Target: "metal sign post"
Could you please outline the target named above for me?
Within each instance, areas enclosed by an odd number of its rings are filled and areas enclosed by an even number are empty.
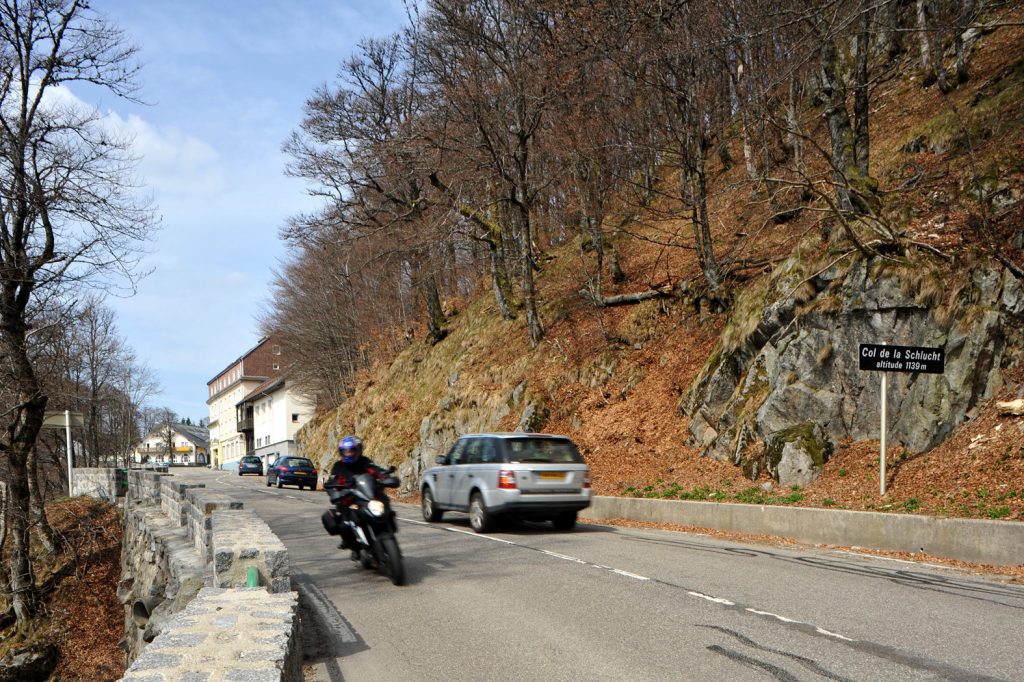
[[[884,371],[881,376],[880,419],[880,496],[884,497],[886,493],[886,455],[887,445],[886,441],[887,427],[886,421],[887,411],[887,375]]]
[[[73,465],[73,452],[72,448],[70,411],[66,409],[64,414],[65,420],[65,428],[67,451],[68,485],[69,497],[73,495],[72,471]]]
[[[944,349],[927,347],[893,346],[883,344],[861,344],[859,354],[859,369],[869,371],[881,371],[880,406],[880,496],[886,496],[887,405],[887,373],[892,371],[912,373],[921,373],[940,374],[944,373]]]
[[[51,429],[64,428],[66,437],[68,476],[68,496],[73,494],[72,486],[73,482],[72,476],[73,462],[73,442],[71,438],[71,426],[84,427],[84,416],[82,412],[62,411],[48,411],[44,413],[43,429]]]

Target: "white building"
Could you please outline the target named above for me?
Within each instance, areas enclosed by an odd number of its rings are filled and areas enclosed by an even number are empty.
[[[240,411],[247,414],[250,408],[253,416],[254,436],[254,453],[262,457],[267,465],[279,456],[297,454],[295,442],[295,433],[314,415],[315,407],[312,402],[297,392],[293,384],[283,377],[269,380],[246,396],[239,406]]]
[[[208,394],[210,442],[210,451],[214,466],[219,467],[226,463],[235,462],[244,455],[252,452],[254,443],[253,416],[239,409],[247,395],[266,382],[279,376],[284,368],[280,347],[269,338],[262,338],[258,344],[237,359],[208,382]]]
[[[190,465],[204,465],[208,463],[209,432],[205,427],[176,423],[170,424],[172,447],[168,452],[168,424],[162,424],[149,433],[136,447],[133,454],[133,459],[135,463],[154,462],[164,462],[169,464]]]

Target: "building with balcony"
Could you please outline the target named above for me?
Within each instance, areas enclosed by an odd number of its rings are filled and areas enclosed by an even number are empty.
[[[137,463],[158,462],[174,465],[182,465],[205,466],[209,461],[209,433],[206,427],[179,423],[164,423],[155,428],[138,444],[133,453],[133,461]]]
[[[285,376],[268,380],[247,395],[238,405],[238,413],[252,429],[254,454],[261,456],[266,466],[279,456],[298,454],[295,442],[295,433],[314,416],[315,407],[314,403],[298,392],[295,385]]]
[[[268,381],[280,377],[284,368],[281,348],[271,337],[260,339],[258,344],[235,360],[208,382],[208,394],[210,441],[210,452],[214,466],[219,467],[227,463],[235,462],[244,455],[254,450],[255,439],[253,427],[253,414],[245,410],[241,405],[246,396]]]

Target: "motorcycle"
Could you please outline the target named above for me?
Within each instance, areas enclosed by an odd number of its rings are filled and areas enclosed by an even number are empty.
[[[403,584],[405,579],[404,567],[400,550],[395,535],[398,527],[385,488],[399,487],[399,479],[392,474],[396,470],[392,467],[383,473],[387,475],[379,480],[369,473],[360,474],[355,476],[351,487],[342,487],[326,482],[324,487],[334,508],[325,511],[322,517],[323,525],[330,535],[342,535],[344,525],[349,528],[357,546],[353,547],[353,560],[358,561],[366,569],[376,569],[397,585]]]

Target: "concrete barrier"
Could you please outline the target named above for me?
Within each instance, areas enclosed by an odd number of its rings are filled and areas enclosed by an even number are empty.
[[[591,507],[581,512],[581,517],[595,519],[621,518],[659,523],[669,523],[738,532],[783,536],[807,543],[853,546],[882,550],[925,553],[935,556],[991,565],[1024,565],[1024,522],[944,518],[888,513],[726,503],[615,497],[594,497]]]

